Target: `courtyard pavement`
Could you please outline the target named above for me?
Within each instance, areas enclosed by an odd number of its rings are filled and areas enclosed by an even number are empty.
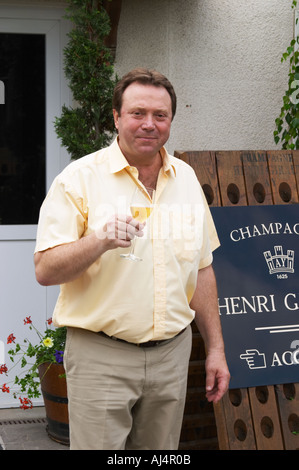
[[[68,446],[56,442],[49,437],[46,430],[47,424],[45,411],[44,407],[34,407],[28,410],[23,410],[19,408],[0,409],[0,450],[69,450]]]

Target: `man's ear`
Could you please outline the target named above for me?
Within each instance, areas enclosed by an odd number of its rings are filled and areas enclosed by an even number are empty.
[[[118,112],[114,109],[113,110],[114,123],[116,128],[117,130],[118,128],[118,122],[119,116]]]

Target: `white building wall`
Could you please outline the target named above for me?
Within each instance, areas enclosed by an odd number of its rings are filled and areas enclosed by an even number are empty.
[[[279,60],[293,36],[293,13],[290,0],[123,0],[119,26],[116,59],[116,70],[120,76],[137,65],[155,68],[166,74],[174,85],[178,96],[178,112],[173,124],[172,134],[167,147],[169,151],[180,150],[200,150],[271,149],[276,148],[273,140],[274,122],[279,113],[288,79],[288,67]]]

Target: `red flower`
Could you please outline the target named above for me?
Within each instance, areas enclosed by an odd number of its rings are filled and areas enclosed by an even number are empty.
[[[7,366],[5,364],[1,364],[3,365],[0,365],[0,374],[5,373],[5,375],[8,371],[8,369]]]
[[[20,408],[23,409],[29,409],[33,408],[33,405],[30,399],[26,398],[23,398],[23,400],[20,396],[19,399],[21,403]]]
[[[11,343],[15,341],[16,337],[15,338],[13,334],[10,334],[7,339],[7,344]]]
[[[52,323],[52,318],[51,318],[47,319],[48,326],[49,325],[53,324]]]
[[[25,318],[24,321],[24,325],[28,324],[32,324],[31,316],[29,316]]]
[[[6,392],[9,393],[10,392],[9,387],[6,386],[6,382],[1,388],[2,392]]]

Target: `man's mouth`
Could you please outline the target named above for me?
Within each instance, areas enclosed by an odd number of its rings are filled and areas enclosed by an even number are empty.
[[[136,138],[143,140],[156,140],[156,137],[152,136],[139,136]]]

